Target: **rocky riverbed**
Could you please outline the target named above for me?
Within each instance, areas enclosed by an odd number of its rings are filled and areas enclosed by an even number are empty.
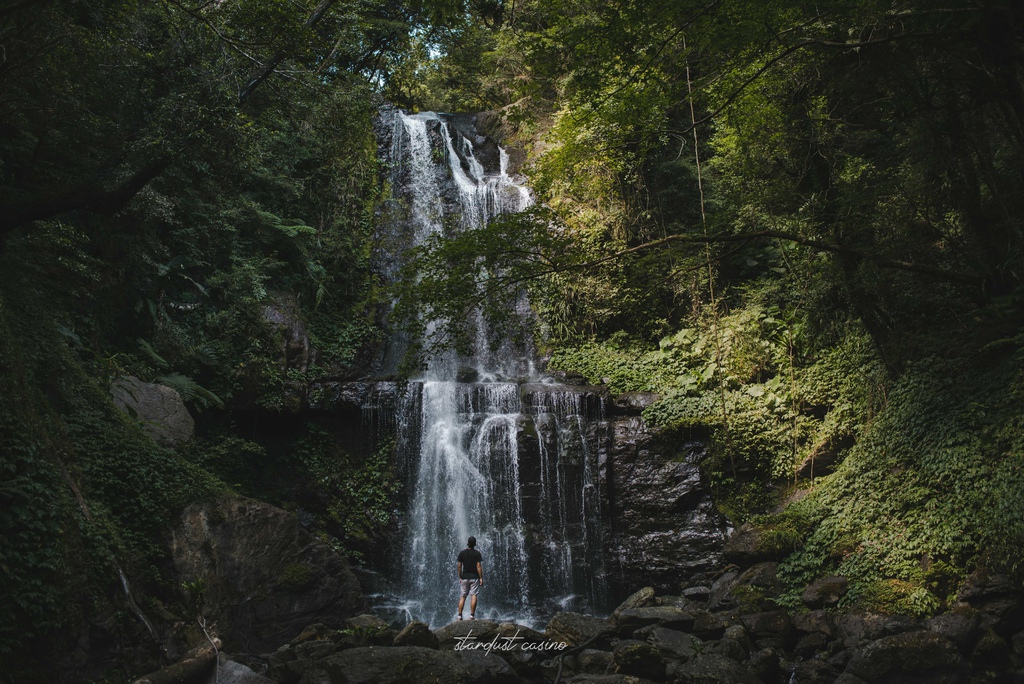
[[[371,614],[350,618],[338,629],[315,623],[271,653],[220,655],[219,684],[335,684],[425,682],[563,682],[602,684],[773,684],[949,683],[1024,682],[1024,610],[1019,589],[1010,579],[979,568],[960,589],[957,604],[948,612],[926,619],[873,613],[862,609],[836,610],[846,580],[836,576],[814,583],[802,595],[803,608],[787,611],[773,607],[772,598],[779,586],[774,561],[762,561],[745,568],[729,565],[711,586],[683,586],[678,594],[659,594],[650,586],[635,592],[606,618],[567,612],[554,614],[543,632],[521,625],[484,620],[456,622],[432,631],[424,623],[412,622],[399,632]],[[210,647],[189,653],[187,674],[170,679],[166,670],[138,680],[136,684],[208,682],[214,670],[214,652]]]

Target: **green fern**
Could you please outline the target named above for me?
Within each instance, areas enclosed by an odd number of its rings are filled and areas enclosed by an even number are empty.
[[[157,353],[153,346],[143,339],[138,339],[137,341],[141,350],[155,363],[158,368],[166,370],[170,367],[170,364],[161,356]]]
[[[224,408],[224,403],[216,394],[200,385],[195,381],[187,376],[177,373],[171,373],[157,377],[156,381],[177,391],[184,402],[192,402],[199,411],[208,407]]]

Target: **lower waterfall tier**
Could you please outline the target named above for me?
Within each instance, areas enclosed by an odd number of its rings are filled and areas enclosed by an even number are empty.
[[[396,471],[403,481],[406,500],[400,528],[381,570],[387,581],[379,590],[379,603],[398,613],[395,619],[418,619],[436,625],[451,621],[457,603],[456,557],[470,535],[477,537],[484,560],[485,587],[481,594],[479,616],[530,624],[560,609],[605,613],[620,597],[644,585],[673,589],[683,577],[698,576],[719,563],[728,524],[715,510],[697,466],[705,453],[702,443],[652,432],[638,414],[648,396],[609,397],[603,388],[539,383],[324,383],[317,387],[315,409],[330,411],[360,410],[366,435],[372,442],[394,439]]]

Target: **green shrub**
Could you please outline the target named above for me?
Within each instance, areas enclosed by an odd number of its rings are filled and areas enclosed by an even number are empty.
[[[886,579],[868,582],[856,587],[851,594],[857,597],[856,604],[877,613],[920,616],[932,613],[940,606],[934,595],[925,588],[908,581],[896,579]]]

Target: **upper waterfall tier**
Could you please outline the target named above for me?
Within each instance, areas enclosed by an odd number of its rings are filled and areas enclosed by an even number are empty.
[[[381,131],[387,139],[390,178],[396,199],[407,202],[405,219],[412,245],[422,244],[430,235],[455,230],[480,228],[499,214],[522,211],[534,202],[522,179],[509,176],[509,155],[494,140],[475,132],[471,124],[455,122],[460,117],[432,112],[407,114],[399,110],[387,110],[382,114]]]
[[[499,215],[523,211],[534,202],[523,178],[509,175],[509,154],[492,139],[476,131],[473,116],[429,112],[406,114],[400,110],[388,108],[382,111],[378,124],[381,155],[387,161],[392,200],[387,208],[389,214],[379,235],[376,262],[386,278],[393,282],[399,277],[409,249],[422,245],[433,235],[449,236],[460,231],[479,229]],[[474,351],[470,357],[460,357],[451,352],[436,355],[430,360],[425,380],[455,380],[461,369],[471,368],[475,377],[493,380],[532,376],[532,350],[496,338],[479,312],[466,322],[474,334]],[[382,373],[393,373],[410,341],[396,335],[391,341],[381,368]],[[529,308],[524,298],[513,315],[530,316]],[[424,321],[429,334],[437,328],[433,321]]]

